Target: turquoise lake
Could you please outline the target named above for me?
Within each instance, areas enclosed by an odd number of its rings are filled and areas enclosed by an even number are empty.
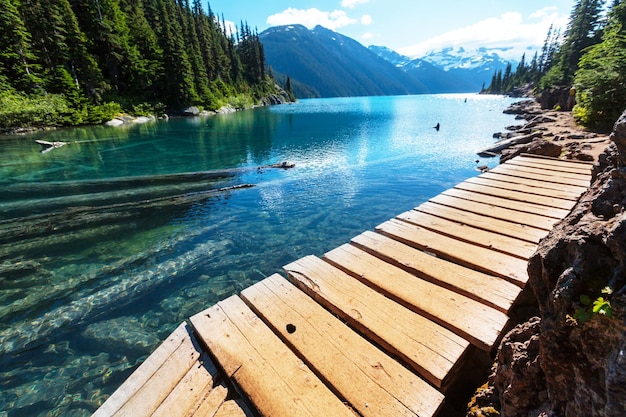
[[[231,114],[160,121],[125,127],[93,127],[0,138],[0,416],[90,415],[182,320],[280,270],[282,266],[308,254],[320,255],[477,173],[477,165],[496,166],[497,159],[480,159],[475,152],[494,142],[492,134],[516,123],[512,116],[501,113],[513,100],[502,96],[463,94],[302,100],[294,104],[254,109]],[[69,142],[66,146],[43,153],[36,140]],[[293,169],[257,168],[285,161],[296,164]]]

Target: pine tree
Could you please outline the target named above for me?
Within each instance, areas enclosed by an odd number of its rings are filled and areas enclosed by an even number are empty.
[[[174,106],[183,106],[198,102],[198,98],[193,81],[193,72],[186,52],[181,28],[179,24],[179,9],[173,0],[158,0],[159,6],[159,17],[162,23],[162,30],[159,35],[161,44],[164,52],[164,58],[166,95],[164,98],[166,102]]]
[[[207,101],[210,96],[209,82],[206,70],[200,49],[200,45],[195,22],[189,4],[188,0],[179,0],[180,20],[180,24],[182,29],[186,36],[186,47],[189,61],[193,74],[194,86],[199,96],[199,100],[203,102]]]
[[[29,92],[34,90],[40,81],[35,73],[39,70],[36,64],[36,57],[31,47],[31,37],[21,17],[15,0],[0,0],[0,32],[2,35],[0,38],[0,71],[6,78],[6,84],[2,89],[8,88],[11,86],[18,90]]]
[[[163,80],[164,76],[164,71],[162,63],[163,56],[163,52],[159,45],[155,31],[146,17],[152,13],[146,11],[143,0],[122,0],[120,4],[122,11],[126,14],[128,22],[133,22],[129,26],[129,32],[130,40],[134,46],[132,50],[138,54],[132,59],[133,65],[132,69],[128,75],[128,81],[127,92],[136,94],[146,99],[154,99],[158,98],[157,87]]]
[[[551,66],[546,80],[541,82],[545,85],[568,85],[571,81],[578,66],[578,62],[582,55],[584,49],[598,42],[601,35],[601,15],[604,3],[602,0],[578,0],[571,13],[570,18],[563,43],[556,53],[556,64]]]
[[[575,75],[576,98],[578,103],[573,110],[574,116],[585,125],[608,131],[626,107],[626,2],[615,2],[610,12],[607,26],[603,34],[602,42],[590,48],[583,56],[580,61],[580,68]]]

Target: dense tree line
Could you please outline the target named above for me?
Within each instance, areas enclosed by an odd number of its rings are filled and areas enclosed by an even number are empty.
[[[251,104],[275,90],[275,82],[266,75],[264,51],[257,32],[242,21],[235,34],[228,32],[224,19],[217,16],[207,3],[207,9],[197,0],[146,0],[0,0],[0,127],[31,125],[67,125],[102,122],[121,110],[137,113],[195,105],[213,110],[229,103],[238,106]]]
[[[572,87],[576,98],[576,104],[572,110],[576,119],[584,125],[600,130],[609,130],[626,107],[626,1],[618,0],[578,0],[573,7],[567,29],[562,36],[551,28],[540,54],[536,53],[529,64],[524,55],[514,72],[510,65],[504,72],[498,71],[493,75],[490,86],[484,91],[494,93],[510,93],[517,87],[530,83],[536,86],[538,92],[555,86]]]

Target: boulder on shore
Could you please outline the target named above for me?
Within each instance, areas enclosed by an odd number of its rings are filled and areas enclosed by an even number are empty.
[[[528,144],[517,145],[503,150],[500,157],[500,163],[503,163],[523,153],[552,157],[560,157],[562,150],[562,146],[554,142],[548,141],[541,139],[535,139]]]

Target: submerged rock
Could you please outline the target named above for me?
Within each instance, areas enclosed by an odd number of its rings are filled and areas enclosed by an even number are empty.
[[[159,338],[151,331],[135,318],[129,317],[120,317],[94,323],[89,325],[82,334],[85,338],[90,339],[107,348],[108,351],[125,351],[129,349],[140,350],[148,354],[157,347],[160,342]]]

